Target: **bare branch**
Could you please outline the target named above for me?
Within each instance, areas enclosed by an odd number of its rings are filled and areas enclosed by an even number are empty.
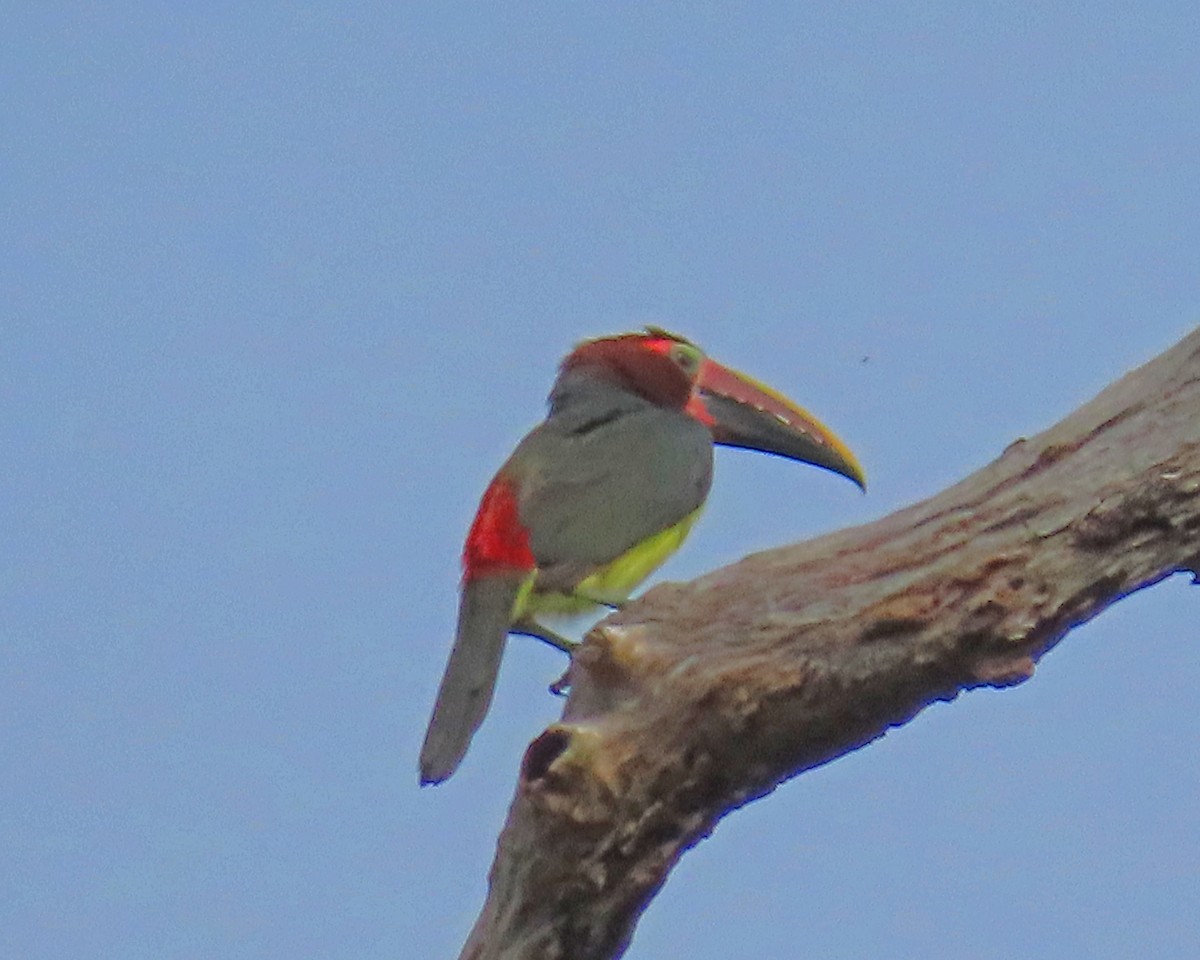
[[[1179,571],[1200,569],[1200,327],[1170,351],[1114,384],[1077,412],[1034,439],[1016,441],[991,465],[929,500],[870,524],[754,556],[687,584],[664,584],[593,629],[571,666],[572,691],[562,719],[531,743],[491,873],[488,900],[461,956],[475,960],[598,960],[623,954],[637,919],[683,851],[707,835],[722,816],[792,776],[858,748],[935,702],[975,686],[1011,686],[1032,676],[1036,661],[1068,632],[1123,596]]]

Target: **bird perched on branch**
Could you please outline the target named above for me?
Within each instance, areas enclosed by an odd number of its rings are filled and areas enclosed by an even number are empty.
[[[487,487],[466,540],[457,632],[420,755],[421,783],[438,783],[455,772],[490,703],[508,633],[530,634],[569,651],[571,644],[536,621],[539,614],[581,612],[598,605],[618,605],[681,544],[699,515],[711,485],[714,443],[765,452],[830,469],[865,488],[864,473],[849,449],[819,421],[774,390],[711,359],[685,338],[651,326],[645,330],[581,342],[562,362],[550,395],[548,417],[523,439]]]

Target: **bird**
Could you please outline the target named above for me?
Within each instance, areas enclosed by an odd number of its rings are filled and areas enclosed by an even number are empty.
[[[713,445],[746,448],[821,467],[848,478],[865,491],[865,472],[847,446],[815,417],[768,386],[714,360],[683,336],[657,327],[582,341],[562,360],[549,396],[547,417],[521,440],[486,488],[464,544],[457,630],[419,757],[420,784],[442,783],[458,768],[489,707],[508,634],[529,634],[568,652],[576,645],[539,623],[538,615],[586,612],[603,606],[616,607],[682,544],[703,509],[713,477]]]

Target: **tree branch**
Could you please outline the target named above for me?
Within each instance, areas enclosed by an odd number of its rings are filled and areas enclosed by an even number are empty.
[[[1035,438],[1015,442],[993,463],[935,497],[870,524],[753,556],[687,584],[663,584],[593,629],[571,664],[571,693],[562,718],[530,744],[489,880],[489,897],[461,956],[473,960],[599,960],[623,954],[638,918],[684,850],[705,837],[725,814],[794,776],[872,741],[934,701],[951,699],[967,688],[1016,684],[1032,676],[1036,661],[1070,631],[1125,595],[1181,570],[1200,570],[1200,327],[1174,348],[1116,383],[1074,414]]]

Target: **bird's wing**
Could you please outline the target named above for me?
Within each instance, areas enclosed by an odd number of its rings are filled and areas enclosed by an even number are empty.
[[[518,499],[522,525],[528,530],[542,588],[569,586],[592,570],[610,563],[644,540],[679,523],[703,505],[712,477],[712,442],[709,430],[686,414],[648,405],[586,422],[556,423],[553,416],[529,436],[512,460],[521,465]]]

